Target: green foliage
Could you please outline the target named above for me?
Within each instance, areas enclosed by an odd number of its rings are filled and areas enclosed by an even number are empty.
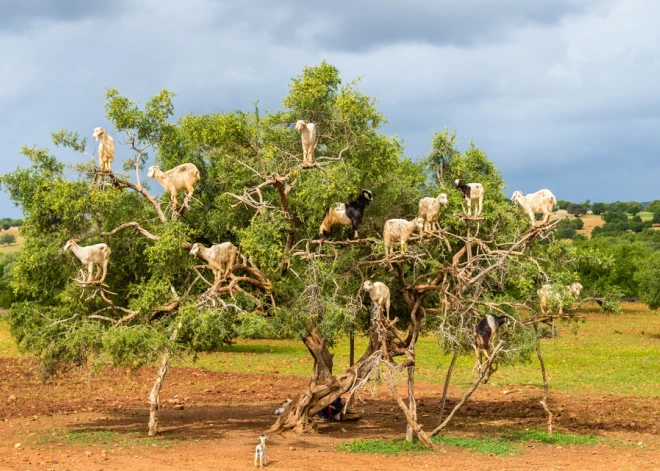
[[[591,209],[594,215],[600,215],[608,211],[609,205],[606,203],[600,202],[596,202],[598,203],[593,203]]]
[[[560,239],[575,239],[577,235],[576,231],[582,229],[584,225],[583,219],[577,218],[572,219],[566,218],[562,219],[557,226],[556,232],[556,236]]]
[[[1,235],[0,236],[0,245],[10,245],[16,242],[16,236],[13,234],[6,233]]]
[[[551,437],[547,435],[547,431],[531,430],[530,431],[509,433],[502,435],[502,438],[506,440],[527,442],[531,441],[540,443],[566,446],[581,445],[596,446],[604,441],[594,435],[578,435],[554,431]]]
[[[637,270],[634,274],[634,280],[638,285],[638,295],[641,301],[645,302],[652,309],[657,309],[660,305],[660,252],[656,251],[648,256],[639,260]]]

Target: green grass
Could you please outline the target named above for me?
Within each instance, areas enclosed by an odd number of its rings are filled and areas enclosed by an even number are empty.
[[[642,221],[649,221],[653,219],[653,213],[649,212],[641,212],[637,214],[641,217]]]
[[[20,356],[18,349],[14,340],[11,336],[8,322],[4,318],[5,314],[4,311],[0,311],[0,358],[16,358]]]
[[[657,373],[660,369],[660,338],[660,314],[647,310],[640,304],[626,304],[623,314],[587,314],[586,322],[578,327],[577,335],[573,334],[570,326],[558,323],[560,337],[541,341],[551,388],[555,390],[634,396],[658,396]],[[312,360],[302,342],[293,340],[273,341],[241,341],[236,345],[226,347],[218,353],[200,355],[196,365],[210,370],[240,373],[254,371],[266,374],[275,373],[308,378],[311,371]],[[435,338],[425,337],[418,342],[416,378],[420,381],[442,385],[451,357],[442,355]],[[527,365],[502,366],[492,379],[488,387],[503,388],[509,385],[525,385],[542,386],[538,361],[534,355],[532,361]],[[451,383],[464,388],[474,381],[473,356],[459,358]],[[335,371],[340,371],[348,366],[348,340],[344,339],[339,341],[333,350]],[[356,338],[356,357],[360,356],[366,345],[365,338]]]
[[[42,445],[58,443],[75,446],[85,446],[126,447],[135,448],[149,446],[170,446],[177,442],[177,440],[167,439],[159,439],[145,436],[144,434],[136,432],[118,432],[106,430],[63,430],[60,429],[52,431],[49,435],[44,435],[36,439],[34,445]]]
[[[530,441],[548,444],[567,446],[574,445],[589,445],[594,446],[603,443],[603,439],[599,438],[594,435],[580,435],[568,434],[554,431],[552,437],[548,436],[547,432],[535,430],[533,431],[519,432],[502,435],[502,438],[506,440],[526,442]]]
[[[586,323],[580,324],[576,336],[568,326],[558,322],[560,337],[542,341],[542,348],[552,390],[633,396],[658,396],[657,373],[660,369],[660,314],[648,310],[640,304],[624,304],[624,314],[587,314]],[[255,372],[265,374],[277,374],[308,378],[314,363],[302,342],[295,340],[240,340],[237,344],[223,348],[220,352],[200,355],[196,364],[179,362],[174,366],[195,366],[211,370],[238,373]],[[434,337],[424,337],[418,342],[416,380],[434,384],[442,385],[451,358],[442,354]],[[502,366],[486,387],[511,389],[510,385],[523,385],[542,386],[537,358],[533,356],[532,361],[527,365]],[[453,385],[464,388],[474,381],[473,356],[459,358],[452,380]],[[9,334],[9,326],[0,313],[0,358],[19,358],[19,352]],[[342,338],[333,349],[335,372],[340,372],[348,366],[348,340]],[[359,357],[366,346],[366,338],[356,338],[356,356]]]
[[[545,444],[569,446],[574,445],[596,445],[604,441],[592,435],[584,436],[555,432],[552,437],[548,437],[547,432],[541,431],[528,431],[502,435],[498,438],[492,437],[485,437],[481,438],[448,436],[443,435],[433,437],[433,442],[437,444],[464,449],[472,452],[500,456],[507,456],[522,453],[522,442],[537,442]],[[390,440],[357,440],[342,443],[337,446],[338,451],[357,453],[387,454],[422,453],[432,451],[417,442],[410,443],[402,439],[394,439]]]

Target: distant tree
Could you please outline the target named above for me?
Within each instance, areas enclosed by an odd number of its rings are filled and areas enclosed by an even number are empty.
[[[11,228],[11,226],[10,222],[6,221],[5,221],[3,222],[2,222],[1,226],[3,230],[7,230]]]
[[[651,309],[657,309],[660,305],[660,251],[656,251],[649,256],[641,260],[638,269],[634,275],[634,279],[638,284],[638,295],[641,301],[646,302]]]
[[[572,221],[573,225],[574,228],[575,226],[575,229],[579,230],[583,229],[584,225],[584,223],[582,219],[581,218],[577,218]]]
[[[588,210],[588,206],[584,203],[577,204],[575,203],[570,203],[568,207],[565,209],[569,212],[568,213],[573,215],[578,216],[586,214]]]
[[[653,200],[648,204],[646,205],[645,210],[646,211],[653,213],[660,213],[660,200]]]
[[[572,220],[566,219],[562,219],[559,223],[557,227],[556,233],[556,237],[563,239],[573,239],[576,235],[576,229]]]
[[[0,245],[10,245],[16,242],[16,236],[12,234],[6,233],[1,235],[0,236]]]
[[[615,212],[624,212],[624,213],[628,211],[628,204],[624,202],[620,201],[616,201],[616,202],[610,204],[608,210],[608,211]]]
[[[558,209],[567,210],[570,205],[573,204],[569,201],[563,200],[558,200],[557,205],[560,208]]]
[[[643,205],[641,203],[634,201],[632,201],[627,203],[627,212],[634,216],[645,209]]]
[[[602,215],[602,216],[606,223],[623,222],[627,223],[628,217],[626,213],[622,211],[614,211],[610,208],[611,209]]]
[[[657,210],[659,211],[653,213],[653,224],[660,224],[660,210]]]
[[[592,207],[591,207],[593,214],[598,215],[602,214],[608,210],[608,206],[606,203],[600,202],[596,202],[598,203],[593,203]]]

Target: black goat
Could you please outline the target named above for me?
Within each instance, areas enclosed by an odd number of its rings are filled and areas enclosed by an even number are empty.
[[[494,341],[501,326],[509,324],[510,320],[508,316],[499,316],[490,314],[481,319],[481,320],[476,327],[474,335],[475,341],[474,346],[477,358],[477,365],[481,365],[482,354],[485,354],[488,358],[488,353],[491,352],[494,346]]]
[[[328,210],[319,229],[319,234],[323,239],[329,233],[332,227],[337,224],[347,225],[351,223],[354,233],[354,238],[357,239],[358,235],[358,228],[362,221],[365,208],[373,199],[371,191],[363,189],[359,197],[355,200],[349,203],[338,203],[333,207]]]

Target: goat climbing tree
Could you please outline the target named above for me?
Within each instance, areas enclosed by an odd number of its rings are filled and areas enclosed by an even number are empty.
[[[520,303],[530,307],[535,287],[551,278],[563,282],[572,276],[564,263],[568,249],[551,241],[551,226],[529,230],[529,221],[502,196],[503,182],[493,163],[473,143],[459,153],[454,133],[438,133],[432,145],[439,150],[418,163],[404,156],[401,141],[379,131],[386,118],[376,110],[375,100],[359,92],[358,81],[342,83],[337,70],[325,62],[294,78],[280,112],[262,113],[255,102],[251,110],[186,116],[174,122],[173,94],[164,90],[141,106],[109,88],[105,104],[109,132],[113,132],[117,156],[126,155],[122,171],[115,160],[113,173],[99,171],[84,139],[77,132],[59,131],[53,134],[54,142],[74,165],[66,165],[44,149],[22,148],[31,165],[2,176],[1,183],[27,216],[21,232],[26,240],[15,267],[12,284],[19,299],[10,312],[11,329],[21,348],[40,356],[45,379],[69,364],[85,365],[92,361],[133,367],[159,365],[151,396],[150,434],[157,432],[159,399],[171,355],[213,351],[237,337],[297,337],[306,345],[314,362],[311,381],[273,428],[303,431],[313,426],[310,418],[341,394],[355,395],[377,376],[384,379],[409,424],[409,435],[431,444],[417,419],[414,389],[416,343],[422,333],[439,331],[445,349],[458,355],[470,351],[472,330],[481,315],[490,311],[510,314],[521,326],[530,320],[518,317]],[[436,195],[442,186],[449,195],[449,204],[439,217],[441,231],[411,239],[407,252],[384,256],[381,232],[386,219],[416,216],[419,197]],[[143,177],[146,164],[153,161],[165,170],[184,163],[194,163],[202,174],[189,205],[173,216],[167,195],[158,195],[161,186]],[[363,187],[373,191],[374,201],[365,211],[358,241],[345,241],[352,229],[335,228],[328,241],[317,240],[318,227],[331,204],[353,200]],[[75,283],[78,262],[60,250],[71,237],[85,244],[104,242],[112,248],[105,285]],[[230,276],[215,288],[210,270],[188,252],[195,242],[206,246],[229,241],[241,249]],[[497,362],[512,361],[530,354],[537,344],[533,328],[513,328],[482,373],[488,376]],[[363,331],[370,341],[360,360],[341,374],[334,374],[331,348],[346,332]],[[378,279],[391,287],[393,320],[371,319],[360,288],[365,279]],[[487,190],[482,220],[467,220],[461,215],[461,196],[448,184],[456,178],[481,182]],[[303,166],[302,146],[293,125],[300,119],[317,124],[318,142],[314,166]],[[408,376],[408,394],[402,397],[394,385],[404,370]],[[440,172],[436,156],[443,157]]]

